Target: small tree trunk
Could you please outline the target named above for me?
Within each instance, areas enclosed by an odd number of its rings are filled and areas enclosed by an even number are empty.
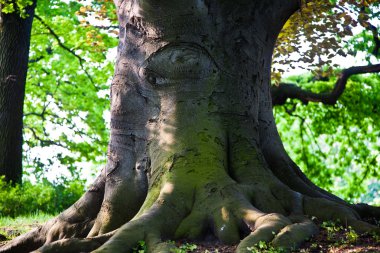
[[[27,18],[21,18],[18,13],[7,14],[1,13],[0,30],[0,176],[4,175],[6,180],[15,183],[21,182],[22,174],[22,151],[23,105],[27,71],[30,40],[32,23],[34,14],[35,0],[33,5],[27,8]]]

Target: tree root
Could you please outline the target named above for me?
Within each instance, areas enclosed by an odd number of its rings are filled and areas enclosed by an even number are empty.
[[[236,252],[249,252],[248,248],[253,246],[261,241],[267,242],[276,247],[287,249],[291,249],[299,247],[301,243],[318,233],[318,227],[307,217],[316,217],[321,220],[339,220],[359,233],[373,232],[380,233],[380,228],[361,221],[358,213],[353,209],[335,202],[321,198],[313,198],[305,196],[300,197],[292,193],[291,189],[282,188],[281,196],[289,201],[292,195],[294,199],[290,203],[298,203],[298,207],[291,209],[283,204],[286,202],[279,202],[282,206],[282,213],[264,212],[256,208],[256,201],[262,203],[262,200],[251,198],[256,192],[262,192],[262,185],[247,186],[228,180],[220,180],[213,183],[194,188],[193,193],[197,197],[192,201],[186,200],[187,193],[168,192],[165,186],[152,206],[144,212],[122,226],[116,231],[94,237],[84,238],[71,233],[50,239],[34,253],[71,252],[93,252],[97,253],[110,252],[129,252],[141,241],[145,241],[149,252],[169,252],[173,245],[164,240],[184,238],[200,239],[207,233],[211,231],[221,242],[228,244],[236,244],[240,242]],[[15,250],[2,250],[2,252],[27,252],[31,250],[24,248],[19,248]],[[38,235],[41,231],[34,230],[25,238]],[[184,201],[185,205],[179,204]]]
[[[174,167],[161,177],[162,181],[150,187],[160,189],[159,193],[155,195],[155,190],[151,189],[138,214],[130,221],[111,232],[89,237],[89,231],[93,228],[96,211],[85,208],[91,206],[80,202],[40,228],[16,239],[0,249],[2,253],[14,252],[19,253],[34,251],[36,253],[93,252],[97,253],[114,252],[130,252],[141,241],[145,241],[149,252],[169,252],[173,245],[166,240],[187,238],[193,240],[202,239],[206,235],[212,234],[220,241],[226,244],[238,244],[237,253],[249,252],[248,248],[262,241],[269,243],[276,247],[287,249],[296,248],[318,232],[318,228],[312,221],[313,216],[321,221],[338,220],[344,225],[350,226],[358,233],[374,232],[380,234],[380,228],[360,220],[362,213],[377,215],[379,208],[358,205],[359,212],[349,205],[322,198],[310,197],[294,191],[277,179],[269,169],[265,169],[266,165],[255,158],[251,160],[244,158],[244,163],[231,162],[232,171],[218,170],[212,173],[208,171],[202,176],[194,174],[198,181],[192,181],[188,175],[195,172],[190,169],[176,173]],[[237,162],[243,158],[238,155],[243,153],[238,151],[230,154]],[[101,209],[97,200],[98,207],[97,212]],[[182,160],[176,159],[179,164]]]
[[[62,253],[85,252],[89,252],[94,250],[98,248],[108,240],[114,235],[116,231],[114,231],[100,236],[89,238],[75,238],[63,239],[49,243],[47,243],[43,246],[32,252],[35,253],[51,253],[58,252]]]
[[[254,203],[249,200],[252,193],[246,190],[247,186],[242,186],[232,182],[221,184],[217,182],[211,187],[206,185],[197,196],[194,201],[190,210],[177,204],[179,196],[174,193],[168,196],[162,193],[151,208],[138,217],[122,226],[107,242],[93,252],[97,253],[110,252],[128,252],[137,245],[139,241],[145,241],[149,252],[169,252],[173,245],[164,241],[173,238],[180,238],[199,239],[210,231],[222,242],[228,244],[237,244],[242,236],[246,236],[238,245],[237,252],[249,252],[248,248],[262,241],[267,242],[276,247],[287,249],[293,249],[298,247],[306,240],[318,233],[318,228],[308,217],[315,216],[320,220],[340,219],[360,233],[370,231],[380,233],[379,228],[359,220],[358,214],[352,209],[328,200],[318,198],[302,197],[303,214],[266,213],[254,207]],[[80,242],[75,241],[75,245],[85,242],[88,248],[95,247],[97,242],[89,242],[85,240]],[[41,253],[49,253],[54,251],[41,251]],[[251,191],[256,191],[252,186]]]
[[[303,242],[318,233],[318,228],[311,220],[301,216],[299,217],[286,217],[279,214],[268,214],[252,222],[255,224],[250,235],[249,235],[241,241],[237,249],[237,252],[251,252],[249,248],[261,241],[270,243],[274,246],[279,248],[292,249],[298,248]]]
[[[7,252],[12,252],[19,253],[30,252],[42,246],[42,245],[66,238],[86,237],[93,225],[97,214],[99,211],[104,192],[104,172],[103,170],[87,192],[74,204],[58,216],[47,222],[42,226],[16,238],[2,247],[0,249],[0,253]]]
[[[371,205],[361,203],[361,204],[352,205],[353,208],[359,213],[362,218],[371,218],[380,219],[380,207],[370,206]]]

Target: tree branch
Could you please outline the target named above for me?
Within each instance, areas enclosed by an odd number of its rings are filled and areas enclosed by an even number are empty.
[[[360,9],[360,13],[358,21],[360,25],[371,32],[372,32],[374,45],[374,50],[373,48],[372,54],[377,57],[378,57],[379,52],[380,48],[380,43],[379,34],[376,26],[373,25],[368,21],[368,17],[366,11],[366,9],[364,6]],[[363,18],[366,17],[367,17],[367,18]]]
[[[23,128],[26,129],[30,130],[30,131],[35,139],[40,142],[40,144],[39,146],[43,147],[55,145],[63,148],[68,149],[68,147],[67,146],[63,144],[58,141],[58,142],[50,140],[46,140],[39,137],[35,130],[35,129],[31,128],[33,127],[26,126]]]
[[[372,52],[373,55],[377,57],[379,53],[380,47],[380,41],[378,32],[377,28],[373,25],[369,23],[368,24],[367,30],[368,28],[372,33],[373,35],[374,45],[375,43],[374,48]]]
[[[286,104],[285,103],[288,98],[297,99],[306,104],[309,102],[321,102],[330,105],[334,105],[342,94],[344,92],[348,78],[352,75],[359,74],[371,73],[375,73],[380,72],[380,64],[375,65],[361,66],[353,67],[343,70],[332,91],[323,93],[315,93],[311,91],[303,89],[294,84],[285,83],[281,83],[277,86],[272,86],[271,90],[272,96],[272,102],[273,106]]]
[[[41,24],[45,27],[56,40],[59,46],[61,47],[69,53],[73,55],[74,57],[78,59],[81,69],[83,70],[90,81],[94,86],[97,90],[98,90],[91,76],[85,68],[83,64],[84,61],[85,63],[85,60],[64,44],[59,37],[51,27],[46,23],[44,21],[40,16],[36,15],[34,17],[38,20],[39,20]]]

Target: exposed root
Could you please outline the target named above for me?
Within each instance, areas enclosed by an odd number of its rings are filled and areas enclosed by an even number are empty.
[[[330,220],[339,221],[346,226],[351,226],[356,232],[361,233],[370,233],[372,232],[380,234],[380,228],[363,221],[361,219],[360,215],[352,208],[324,199],[320,199],[305,197],[304,205],[305,213],[311,216],[314,216],[321,220],[326,221]]]
[[[66,238],[71,238],[75,237],[82,238],[86,237],[94,223],[96,216],[99,211],[104,192],[104,170],[98,177],[88,191],[73,205],[58,216],[47,222],[42,226],[16,238],[2,247],[0,249],[0,253],[10,252],[21,253],[30,252],[40,247],[45,244]]]
[[[253,156],[241,157],[242,152],[231,151],[229,155],[237,161],[244,158],[245,162],[231,162],[231,170],[227,171],[219,166],[207,168],[203,173],[187,168],[188,162],[182,158],[176,158],[176,164],[170,164],[171,170],[165,171],[160,180],[151,186],[151,190],[138,214],[131,220],[112,232],[96,236],[88,236],[89,231],[94,228],[94,221],[100,209],[100,203],[96,197],[97,210],[91,210],[88,202],[79,202],[52,221],[3,247],[0,252],[29,252],[39,247],[36,253],[93,252],[97,253],[112,252],[129,252],[141,241],[145,241],[149,252],[169,252],[173,245],[164,241],[174,239],[187,238],[192,240],[201,239],[210,233],[225,244],[239,244],[237,252],[249,252],[248,248],[262,241],[269,243],[276,247],[287,249],[296,248],[319,231],[309,217],[315,217],[319,220],[340,220],[343,225],[350,226],[359,233],[374,232],[380,234],[380,228],[362,221],[360,211],[377,215],[378,208],[363,206],[357,206],[360,212],[346,204],[323,198],[309,197],[294,191],[277,179],[263,162]],[[187,151],[186,155],[196,158],[197,166],[202,166],[196,151]],[[240,146],[253,153],[257,152],[255,148],[249,149],[249,144]]]
[[[98,248],[108,240],[116,232],[111,232],[100,236],[89,238],[74,238],[64,239],[45,244],[45,245],[33,252],[34,253],[53,253],[58,252],[62,253],[85,252],[89,252],[94,250]]]
[[[289,217],[294,223],[283,228],[275,237],[272,242],[273,246],[277,247],[282,248],[290,249],[291,248],[295,249],[301,246],[301,245],[305,240],[310,238],[318,233],[318,228],[311,220],[301,216],[299,217]]]
[[[0,248],[0,252],[2,253],[15,252],[29,252],[41,246],[44,242],[44,238],[41,234],[41,227],[39,228],[33,229],[33,230],[29,232],[14,239],[10,242],[1,247]]]
[[[253,229],[251,234],[247,236],[244,240],[242,240],[237,249],[237,252],[241,253],[242,252],[249,252],[248,248],[255,245],[261,241],[267,242],[271,242],[277,233],[286,226],[291,224],[291,221],[285,217],[279,214],[268,214],[258,218],[257,220],[253,221],[254,225]]]
[[[362,218],[371,218],[380,219],[380,207],[371,206],[367,204],[355,204],[357,205],[353,205],[353,208],[359,213]]]
[[[286,201],[278,201],[276,205],[281,205],[280,212],[264,212],[256,207],[254,193],[260,194],[262,185],[258,184],[250,186],[238,184],[230,180],[222,180],[193,188],[196,194],[193,201],[185,200],[188,191],[168,191],[168,187],[162,187],[161,193],[152,206],[122,226],[118,230],[99,236],[79,239],[77,235],[72,234],[72,238],[66,239],[62,236],[52,238],[34,253],[93,252],[97,253],[112,252],[129,252],[141,241],[145,241],[150,252],[169,252],[173,245],[165,240],[184,238],[193,239],[200,239],[211,231],[221,242],[228,244],[236,244],[240,242],[236,252],[249,252],[248,248],[253,246],[261,241],[267,242],[276,247],[287,249],[293,249],[298,247],[306,240],[318,233],[318,228],[308,217],[314,216],[321,220],[339,220],[359,233],[372,232],[380,233],[379,228],[362,221],[356,211],[344,205],[321,198],[301,197],[285,187],[275,188],[271,191],[280,189],[284,191],[276,194],[294,204],[294,209],[286,205]],[[2,252],[27,252],[30,250],[6,251]],[[273,195],[264,195],[271,199],[276,197]]]
[[[351,226],[359,232],[376,229],[371,225],[357,219],[356,212],[342,205],[323,199],[305,199],[295,197],[294,202],[301,201],[298,205],[303,207],[305,211],[301,214],[288,216],[278,213],[266,213],[257,209],[251,204],[246,190],[247,186],[241,187],[233,182],[222,186],[215,183],[213,190],[209,192],[209,185],[203,188],[208,193],[207,198],[203,193],[196,196],[205,196],[195,199],[190,213],[185,217],[186,209],[179,211],[178,206],[174,207],[175,203],[164,197],[155,203],[145,214],[123,226],[117,234],[95,252],[126,252],[142,240],[146,241],[149,252],[168,252],[172,245],[161,241],[167,239],[179,238],[200,239],[208,232],[212,231],[215,237],[225,244],[235,244],[239,242],[241,237],[245,237],[238,246],[237,252],[249,252],[248,248],[262,241],[270,243],[274,246],[286,249],[298,248],[303,242],[318,233],[318,228],[307,216],[314,215],[320,219],[346,219]],[[313,203],[318,203],[321,209],[315,209],[308,202]],[[247,231],[251,232],[246,237]],[[169,220],[163,217],[170,217]]]
[[[118,163],[108,161],[107,167],[107,173],[105,187],[104,198],[101,204],[101,208],[97,215],[94,225],[87,237],[93,237],[104,234],[119,228],[121,226],[132,219],[136,214],[140,208],[146,197],[148,186],[145,171],[144,173],[145,167],[141,166],[137,163],[132,163],[131,161],[120,156]],[[119,169],[118,166],[124,166],[129,169]],[[114,153],[109,156],[115,155]]]
[[[93,220],[86,220],[81,222],[75,223],[70,223],[66,220],[62,220],[64,215],[63,214],[49,221],[42,226],[27,233],[16,238],[7,244],[0,248],[0,253],[7,252],[12,252],[19,253],[30,252],[42,246],[43,244],[52,242],[66,238],[77,237],[85,237],[90,230],[93,224]]]
[[[102,252],[128,252],[140,241],[146,241],[150,251],[161,249],[166,246],[162,243],[161,238],[167,238],[174,235],[175,230],[188,212],[186,204],[182,205],[180,201],[175,201],[179,198],[183,198],[185,196],[179,197],[177,193],[172,193],[172,189],[170,184],[164,184],[164,185],[159,196],[153,205],[146,211],[121,227],[113,237],[102,246],[93,252],[99,253]]]

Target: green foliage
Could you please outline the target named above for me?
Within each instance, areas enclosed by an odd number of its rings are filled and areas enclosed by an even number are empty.
[[[29,65],[24,110],[24,136],[26,153],[24,166],[27,170],[38,178],[45,176],[47,171],[51,168],[63,167],[68,169],[72,178],[80,178],[80,169],[76,162],[89,162],[93,165],[103,164],[108,140],[108,129],[104,121],[103,114],[109,110],[109,87],[113,72],[113,62],[107,58],[108,50],[116,47],[116,37],[107,28],[103,29],[88,25],[85,20],[75,14],[82,6],[76,1],[69,2],[40,0],[38,3],[32,31]]]
[[[26,10],[27,7],[32,5],[34,1],[30,0],[15,0],[17,1],[11,0],[0,0],[0,13],[10,14],[15,12],[19,14],[22,18],[26,18],[27,17]]]
[[[188,243],[186,243],[179,246],[180,247],[175,247],[170,250],[171,253],[183,253],[192,252],[197,249],[197,245]]]
[[[350,201],[364,201],[375,204],[380,202],[379,193],[380,185],[378,168],[380,164],[380,127],[378,123],[380,119],[380,75],[353,76],[348,83],[345,92],[334,107],[317,103],[310,103],[306,106],[297,101],[290,101],[284,106],[275,108],[275,115],[280,134],[287,150],[291,156],[313,182],[322,187],[329,190]],[[304,88],[319,92],[330,90],[334,85],[335,80],[325,82],[314,80],[312,76],[297,76],[288,80]],[[369,191],[368,195],[363,194]]]
[[[131,250],[134,250],[131,252],[136,253],[143,253],[147,252],[147,246],[145,242],[146,241],[139,241],[137,246]]]
[[[378,22],[380,14],[379,8],[380,4],[379,0],[367,0],[363,1],[349,0],[329,0],[331,1],[319,0],[312,1],[306,0],[301,0],[302,5],[299,11],[295,13],[288,21],[283,28],[278,38],[274,52],[272,80],[276,82],[280,81],[282,73],[297,68],[312,70],[328,65],[334,68],[339,68],[336,60],[337,56],[345,57],[350,56],[357,56],[358,50],[365,53],[367,62],[368,61],[380,58],[380,54],[376,57],[372,55],[375,43],[373,31],[378,31]]]
[[[269,244],[264,241],[260,241],[260,242],[256,244],[256,245],[252,247],[248,247],[247,250],[253,253],[283,253],[288,252],[287,250],[279,248],[275,248]]]
[[[176,243],[173,241],[168,241],[167,243],[173,246],[170,250],[171,253],[183,253],[192,252],[197,249],[197,245],[194,244],[186,243],[183,244],[178,247],[176,247]],[[148,252],[147,246],[145,241],[139,241],[137,246],[134,248],[133,249],[133,253],[144,253]]]
[[[321,228],[325,230],[327,233],[327,240],[330,242],[336,244],[334,245],[352,244],[357,242],[359,238],[359,236],[356,232],[356,231],[351,228],[353,227],[344,227],[334,222],[330,221],[328,222],[324,222],[321,224]]]
[[[49,214],[55,214],[65,209],[74,203],[84,192],[84,182],[80,181],[64,181],[60,183],[54,184],[45,179],[41,183],[33,184],[31,182],[27,181],[20,185],[18,184],[14,186],[8,184],[0,177],[0,217],[5,216],[13,217],[30,214],[32,212],[43,212]]]
[[[326,222],[323,222],[321,226],[321,228],[325,229],[327,233],[327,240],[330,241],[334,241],[336,239],[337,235],[337,233],[344,229],[343,228],[343,227],[339,225],[338,226],[335,222],[330,221]]]
[[[346,242],[349,243],[356,243],[359,237],[359,236],[356,232],[356,231],[351,228],[353,227],[349,227],[347,231],[345,232]]]
[[[360,52],[365,52],[365,60],[370,63],[374,63],[379,60],[380,56],[380,53],[376,58],[372,53],[375,47],[375,45],[373,33],[365,30],[362,31],[362,32],[354,36],[350,39],[348,44],[345,47],[356,56]]]
[[[376,234],[377,233],[372,233],[372,235],[371,235],[374,240],[376,243],[380,243],[380,235]]]

